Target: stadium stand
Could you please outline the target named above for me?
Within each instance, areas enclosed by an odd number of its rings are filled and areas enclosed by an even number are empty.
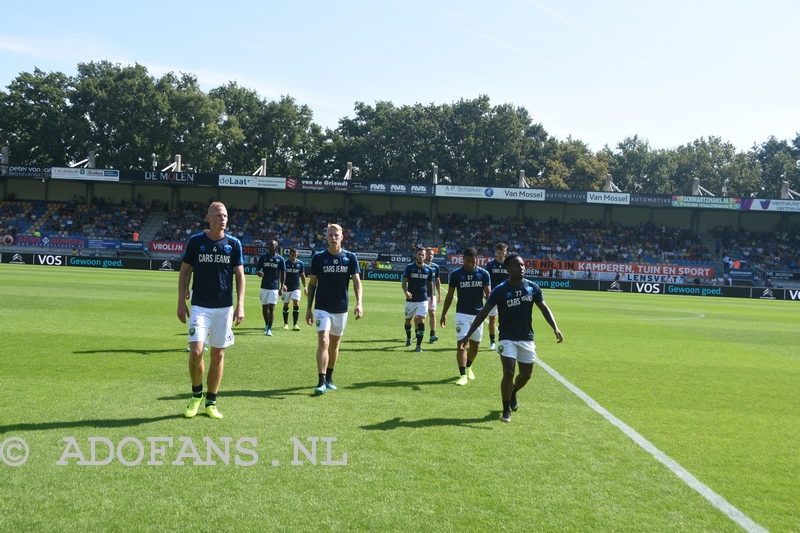
[[[744,229],[736,230],[730,227],[714,227],[710,232],[716,240],[720,248],[719,254],[729,258],[728,268],[735,261],[740,262],[740,268],[746,268],[758,271],[763,270],[800,271],[800,234],[793,234],[783,231],[766,232],[748,231]]]

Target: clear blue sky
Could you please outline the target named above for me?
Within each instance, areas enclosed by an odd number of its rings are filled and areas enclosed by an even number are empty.
[[[128,2],[74,1],[4,2],[0,15],[0,85],[4,88],[21,72],[39,69],[74,75],[77,63],[106,60],[125,65],[139,62],[157,77],[169,71],[193,73],[205,91],[233,80],[271,100],[287,93],[313,110],[315,122],[333,129],[341,117],[352,116],[355,102],[391,101],[395,104],[446,104],[487,94],[493,104],[508,103],[524,107],[552,136],[580,138],[596,151],[636,133],[657,148],[672,148],[703,136],[718,136],[744,150],[773,136],[793,140],[800,130],[800,37],[800,1],[693,0],[647,1],[464,0],[214,1],[174,2],[169,0]]]

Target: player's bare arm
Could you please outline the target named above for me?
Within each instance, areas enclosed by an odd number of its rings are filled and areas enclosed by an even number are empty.
[[[234,268],[234,274],[236,281],[237,300],[236,307],[234,311],[234,322],[237,326],[242,323],[245,317],[244,305],[245,295],[245,287],[246,283],[243,265],[240,265]]]
[[[187,263],[182,263],[179,275],[177,316],[182,323],[186,323],[186,319],[190,314],[186,302],[189,289],[189,282],[192,272],[192,266]]]
[[[448,290],[440,319],[440,325],[443,330],[446,326],[446,315],[449,308],[452,303],[454,292],[454,287],[450,286]]]
[[[316,289],[317,279],[316,275],[312,274],[309,279],[307,287],[307,297],[308,295],[307,304],[306,321],[308,325],[313,325],[313,305]]]
[[[360,319],[363,315],[362,292],[362,285],[359,274],[354,274],[352,277],[354,290],[357,302],[354,311],[356,320]]]
[[[404,277],[402,280],[402,289],[405,296],[406,300],[410,300],[412,299],[412,295],[408,290],[408,282],[407,278]]]
[[[559,329],[557,325],[554,317],[551,311],[544,301],[540,302],[536,302],[537,307],[539,308],[544,318],[552,328],[555,334],[558,343],[561,343],[564,339],[563,335]]]

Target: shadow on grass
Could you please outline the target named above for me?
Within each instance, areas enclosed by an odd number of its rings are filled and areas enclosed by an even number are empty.
[[[390,380],[356,383],[343,388],[358,390],[376,387],[385,388],[383,387],[405,388],[409,388],[412,390],[421,390],[421,386],[426,385],[436,385],[451,384],[455,382],[455,378],[449,377],[441,380],[433,381],[406,381]]]
[[[346,338],[342,341],[348,344],[363,344],[368,343],[366,344],[385,343],[396,343],[405,342],[404,339],[395,338],[383,339],[354,340],[348,339]]]
[[[178,349],[164,349],[152,350],[139,348],[123,349],[106,349],[96,350],[74,351],[71,353],[76,354],[99,354],[106,353],[113,354],[117,353],[124,354],[137,354],[146,355],[163,353],[186,352],[186,348],[185,346]]]
[[[310,387],[299,387],[283,389],[267,390],[223,390],[219,392],[220,397],[246,397],[270,399],[284,399],[289,396],[298,395],[299,391],[305,391],[313,389]],[[174,395],[156,398],[161,401],[184,400],[188,398],[188,393]]]
[[[361,426],[361,429],[368,430],[388,431],[400,428],[411,428],[415,429],[433,427],[450,426],[469,427],[475,429],[491,429],[478,424],[482,424],[499,421],[501,411],[492,411],[482,418],[435,418],[416,420],[410,420],[404,421],[402,417],[398,417],[382,422],[376,424]]]
[[[18,431],[34,431],[83,427],[108,428],[131,427],[149,423],[175,419],[184,418],[183,414],[173,414],[151,418],[109,419],[82,420],[63,422],[23,423],[4,426],[0,426],[0,434]]]

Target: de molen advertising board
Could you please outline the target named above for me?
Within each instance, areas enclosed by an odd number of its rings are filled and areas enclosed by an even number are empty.
[[[224,187],[235,187],[261,189],[286,189],[286,178],[258,176],[219,175],[218,181],[218,185]]]
[[[118,170],[108,169],[80,168],[58,167],[51,167],[51,179],[101,181],[106,181],[119,182],[120,173]]]
[[[187,172],[138,171],[126,170],[121,170],[119,181],[129,183],[164,185],[186,187],[199,185],[218,186],[219,174]]]
[[[435,196],[440,197],[465,198],[502,200],[535,201],[545,201],[545,190],[541,189],[510,188],[492,187],[477,187],[445,185],[436,185],[436,189]]]
[[[325,179],[314,179],[286,178],[286,190],[309,191],[344,192],[347,192],[349,188],[349,183],[347,180]]]
[[[350,182],[349,192],[354,193],[386,194],[424,196],[433,196],[433,184],[427,184],[398,183],[388,182],[363,182],[358,181],[354,182]]]

